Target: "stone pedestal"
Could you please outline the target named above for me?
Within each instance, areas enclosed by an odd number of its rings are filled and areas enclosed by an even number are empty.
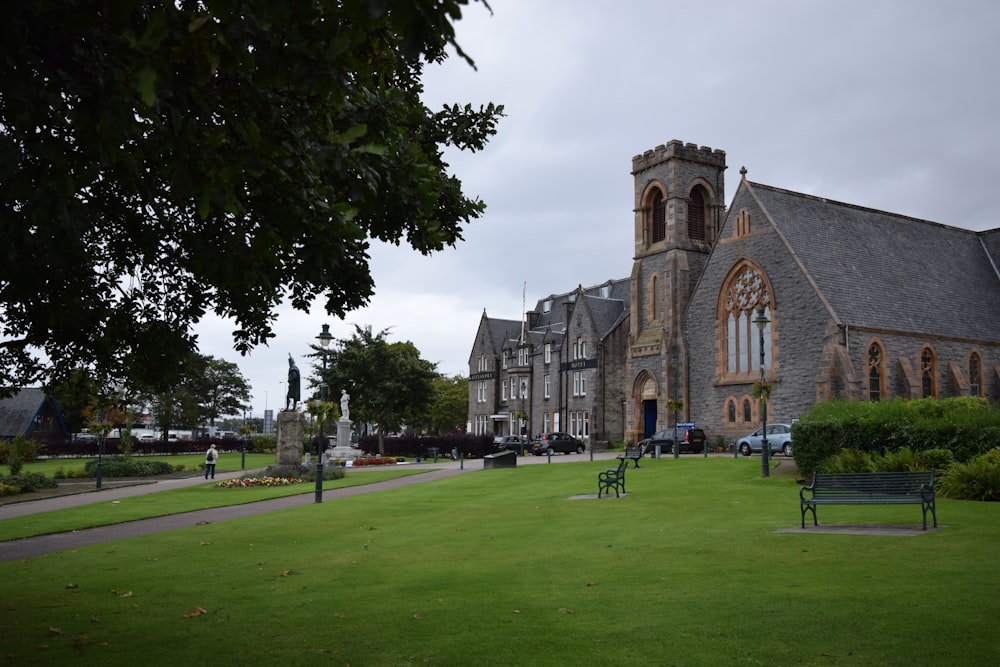
[[[302,464],[304,433],[305,435],[305,416],[296,411],[287,410],[278,413],[276,430],[277,450],[277,465],[293,465],[298,466]]]
[[[351,420],[342,418],[337,423],[337,445],[332,450],[331,457],[338,460],[353,461],[357,456],[356,450],[350,445],[351,437]]]

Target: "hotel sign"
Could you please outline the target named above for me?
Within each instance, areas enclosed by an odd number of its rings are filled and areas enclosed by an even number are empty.
[[[561,369],[563,371],[570,371],[590,369],[596,369],[598,366],[596,357],[592,359],[580,359],[563,363]]]

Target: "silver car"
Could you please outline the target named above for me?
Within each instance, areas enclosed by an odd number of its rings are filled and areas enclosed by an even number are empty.
[[[792,445],[791,424],[783,423],[775,423],[766,425],[767,432],[766,436],[771,453],[775,454],[780,453],[786,456],[792,456]],[[762,452],[762,429],[759,428],[755,431],[739,439],[736,444],[738,451],[745,456],[749,456],[753,453]]]

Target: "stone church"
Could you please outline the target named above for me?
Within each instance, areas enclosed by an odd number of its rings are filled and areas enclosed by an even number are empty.
[[[818,401],[834,397],[862,400],[979,395],[1000,403],[1000,229],[976,232],[750,182],[744,169],[728,209],[724,192],[725,152],[674,140],[633,158],[635,249],[630,277],[543,298],[519,320],[490,319],[484,311],[470,357],[469,428],[474,433],[535,435],[547,431],[566,431],[589,440],[636,440],[678,422],[694,422],[711,436],[731,441],[761,425],[761,392],[766,396],[768,422],[790,422]]]

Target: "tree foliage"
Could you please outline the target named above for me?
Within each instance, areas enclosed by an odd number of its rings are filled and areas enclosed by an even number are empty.
[[[384,432],[398,430],[402,425],[423,424],[433,399],[433,380],[437,376],[434,363],[421,359],[418,349],[410,342],[387,342],[387,329],[373,335],[370,331],[356,326],[355,333],[350,339],[338,340],[331,350],[327,351],[327,368],[325,379],[330,391],[330,400],[336,402],[344,389],[349,395],[350,418],[355,423],[371,423],[377,427],[381,438]],[[317,388],[321,385],[322,364],[314,366],[313,386]]]
[[[468,379],[460,376],[449,377],[439,374],[433,381],[434,390],[432,403],[429,409],[427,423],[430,433],[444,434],[458,432],[464,432],[468,419]]]
[[[192,327],[209,311],[235,321],[234,347],[243,354],[271,338],[276,307],[284,301],[303,311],[322,297],[328,313],[339,317],[367,303],[374,290],[367,255],[370,239],[407,244],[425,255],[459,242],[463,226],[483,213],[484,203],[466,196],[442,157],[445,147],[480,151],[494,132],[503,107],[448,105],[434,112],[421,103],[423,66],[442,59],[449,43],[460,53],[451,25],[472,0],[316,0],[308,3],[267,0],[177,0],[173,2],[110,0],[11,0],[0,25],[0,197],[5,242],[0,250],[0,387],[50,383],[74,367],[85,366],[105,382],[112,377],[162,389],[177,385],[184,357],[196,348]]]

